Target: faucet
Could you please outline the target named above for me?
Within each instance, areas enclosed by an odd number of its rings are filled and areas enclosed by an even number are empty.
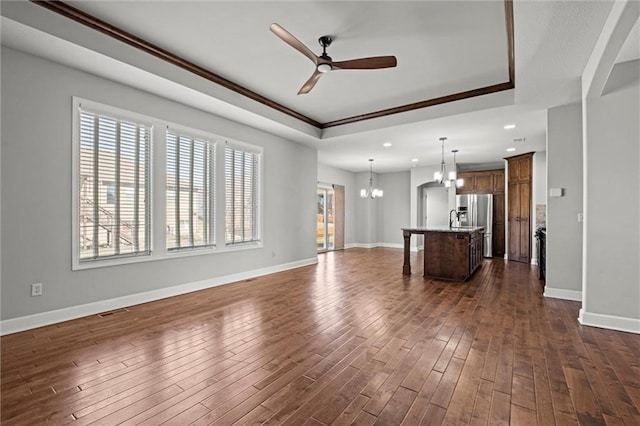
[[[458,219],[459,221],[459,216],[458,212],[454,209],[452,209],[449,213],[449,228],[451,228],[453,227],[453,223],[454,219],[452,219],[451,214],[454,213],[457,220]]]

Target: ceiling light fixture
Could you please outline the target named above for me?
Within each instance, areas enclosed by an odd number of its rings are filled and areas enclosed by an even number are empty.
[[[444,183],[447,188],[454,186],[459,188],[463,186],[464,182],[463,178],[457,179],[457,173],[456,154],[459,150],[455,149],[451,151],[454,157],[453,164],[453,171],[449,171],[448,178]]]
[[[413,162],[414,162],[414,163],[419,161],[419,159],[418,158],[414,158],[410,160]]]
[[[369,198],[374,199],[383,196],[383,190],[374,188],[373,183],[373,179],[372,164],[375,159],[369,159],[370,165],[370,170],[369,185],[367,189],[361,189],[360,194],[361,198]]]
[[[439,184],[440,184],[444,183],[446,172],[446,165],[444,159],[444,143],[447,139],[446,137],[442,137],[438,139],[441,141],[442,149],[442,153],[440,166],[440,170],[435,172],[434,173],[434,181]]]
[[[392,143],[390,142],[386,142],[382,145],[385,147],[389,147],[392,146]]]
[[[516,148],[512,147],[510,147],[505,150],[508,152],[512,152],[516,151]]]
[[[517,126],[514,124],[508,124],[504,126],[505,131],[506,130],[513,129]]]
[[[326,73],[332,70],[332,67],[330,63],[321,63],[317,65],[317,71],[321,73]]]

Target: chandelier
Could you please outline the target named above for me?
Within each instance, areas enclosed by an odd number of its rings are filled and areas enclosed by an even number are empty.
[[[459,151],[456,149],[452,150],[454,160],[453,161],[453,171],[449,171],[448,178],[444,183],[447,188],[453,186],[458,187],[458,188],[463,186],[464,182],[463,178],[458,179],[457,176],[456,153]]]
[[[434,173],[434,181],[439,184],[443,184],[445,179],[446,171],[446,165],[444,159],[444,143],[447,139],[446,137],[442,137],[438,139],[441,141],[442,149],[442,153],[440,166],[440,170],[435,172]]]
[[[459,187],[463,186],[463,179],[458,179],[457,176],[456,154],[458,151],[457,149],[451,151],[454,157],[453,166],[453,170],[446,174],[446,164],[444,158],[444,143],[447,139],[446,137],[442,137],[438,139],[441,141],[442,153],[440,166],[440,170],[434,172],[434,181],[439,184],[444,184],[448,188],[452,186]],[[447,177],[445,180],[445,176]]]
[[[369,159],[370,165],[370,170],[369,185],[367,189],[361,189],[360,194],[361,198],[370,198],[374,199],[383,196],[383,190],[379,189],[373,187],[373,176],[372,167],[373,159]]]

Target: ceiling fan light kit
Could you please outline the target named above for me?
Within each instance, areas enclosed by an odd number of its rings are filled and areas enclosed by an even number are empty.
[[[326,73],[332,70],[331,64],[327,63],[321,63],[323,64],[318,64],[316,70],[321,73]]]
[[[314,64],[316,68],[311,76],[303,85],[297,94],[305,94],[311,91],[321,76],[326,73],[335,70],[362,69],[379,69],[396,67],[397,63],[395,56],[384,56],[363,58],[334,62],[331,57],[327,54],[326,50],[331,44],[333,40],[331,36],[325,35],[320,37],[318,40],[323,49],[322,53],[319,57],[310,50],[310,49],[277,23],[272,23],[270,29],[275,35],[311,60]]]

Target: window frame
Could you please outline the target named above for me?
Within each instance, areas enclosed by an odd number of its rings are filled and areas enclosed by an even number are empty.
[[[164,160],[165,168],[165,173],[168,166],[168,158],[167,151],[169,140],[168,135],[170,131],[179,137],[182,135],[203,140],[208,144],[212,146],[213,152],[213,159],[212,168],[210,176],[212,180],[212,192],[210,192],[209,208],[211,209],[210,214],[212,217],[210,221],[210,232],[211,241],[208,245],[169,248],[167,245],[166,232],[164,238],[164,247],[167,254],[172,257],[182,255],[211,253],[217,246],[217,226],[219,214],[217,210],[218,208],[218,193],[219,189],[218,180],[218,141],[219,137],[211,134],[175,124],[168,124],[165,128],[165,136],[163,142],[165,150]],[[165,174],[164,184],[165,201],[167,200],[168,190],[167,179]],[[167,205],[165,203],[165,220],[168,219]],[[168,226],[167,222],[164,227]]]
[[[186,257],[256,249],[263,247],[263,213],[264,149],[259,146],[227,138],[218,134],[146,115],[126,109],[72,96],[71,139],[72,170],[71,175],[71,240],[71,269],[75,271]],[[149,212],[150,235],[149,240],[150,254],[80,261],[80,206],[79,202],[80,150],[80,106],[85,110],[151,126],[149,173],[150,177],[149,186],[150,207]],[[215,188],[214,201],[214,233],[216,245],[204,248],[175,250],[167,249],[166,227],[167,219],[167,177],[166,173],[167,161],[167,129],[187,133],[192,136],[215,142],[214,184]],[[260,238],[259,241],[227,245],[225,221],[226,212],[225,181],[225,162],[224,148],[227,144],[257,153],[260,157],[257,189],[258,193],[257,225]]]
[[[223,167],[222,173],[224,186],[221,190],[224,197],[224,209],[223,213],[224,231],[224,247],[228,250],[243,250],[263,247],[263,242],[264,238],[263,231],[263,213],[264,209],[263,196],[264,152],[262,147],[242,142],[237,141],[225,140],[223,155],[220,156]],[[226,187],[227,183],[226,174],[226,149],[229,147],[258,155],[258,168],[256,188],[256,195],[257,207],[254,213],[257,217],[255,221],[256,227],[257,238],[251,241],[235,242],[227,242],[227,227],[226,223],[227,209]]]
[[[149,260],[153,252],[154,201],[153,186],[153,173],[155,134],[156,123],[150,117],[132,112],[79,98],[73,96],[72,107],[72,221],[72,270],[78,270],[140,262]],[[147,234],[148,242],[146,252],[109,256],[83,260],[80,257],[80,184],[79,180],[81,163],[80,158],[81,149],[80,126],[82,111],[99,115],[106,115],[117,119],[129,121],[148,127],[150,136],[148,154],[148,203],[148,230]]]

